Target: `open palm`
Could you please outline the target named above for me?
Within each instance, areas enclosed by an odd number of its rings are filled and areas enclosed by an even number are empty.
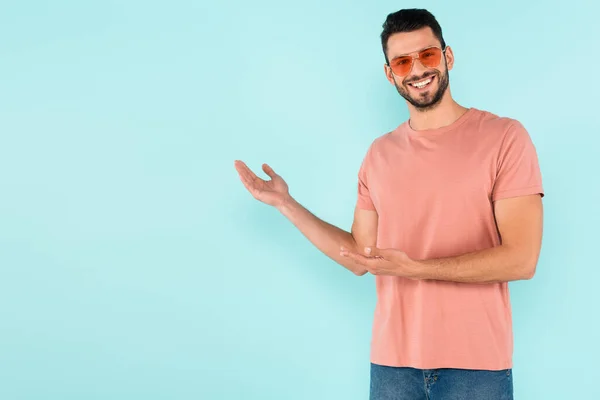
[[[272,180],[266,181],[262,179],[252,172],[244,162],[236,160],[234,164],[242,182],[246,188],[257,200],[276,207],[281,205],[289,195],[287,183],[278,175],[274,171],[271,167],[266,164],[261,165],[263,170]]]

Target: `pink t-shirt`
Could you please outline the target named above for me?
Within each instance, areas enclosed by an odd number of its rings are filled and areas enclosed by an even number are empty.
[[[531,194],[543,194],[542,181],[536,151],[528,133],[518,121],[471,108],[451,125],[434,130],[414,131],[406,121],[393,131],[375,139],[369,148],[360,168],[357,207],[378,211],[378,248],[398,248],[414,259],[429,259],[454,256],[497,246],[500,242],[493,211],[493,202],[500,199]],[[377,301],[372,330],[371,363],[389,366],[405,366],[424,369],[447,368],[498,370],[512,367],[513,340],[511,311],[508,283],[479,284],[429,280],[415,280],[392,276],[376,276]]]

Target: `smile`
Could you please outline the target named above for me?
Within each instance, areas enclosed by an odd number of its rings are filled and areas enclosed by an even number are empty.
[[[432,83],[435,78],[435,76],[431,76],[427,78],[420,81],[409,83],[409,85],[413,87],[418,89],[422,89],[427,87]]]

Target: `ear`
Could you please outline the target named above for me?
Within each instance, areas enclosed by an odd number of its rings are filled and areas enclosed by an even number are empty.
[[[454,55],[452,50],[450,46],[446,46],[445,57],[446,55],[447,68],[449,71],[452,70],[454,63]]]
[[[395,82],[392,70],[391,69],[387,64],[384,64],[384,71],[386,75],[387,80],[394,86],[395,86]]]

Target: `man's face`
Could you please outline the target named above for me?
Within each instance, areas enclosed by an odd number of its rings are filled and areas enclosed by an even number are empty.
[[[452,68],[453,62],[452,50],[448,46],[446,51],[437,67],[430,68],[426,67],[417,59],[413,60],[412,70],[405,76],[398,76],[393,73],[389,66],[385,66],[387,79],[396,87],[399,94],[417,109],[424,111],[434,108],[442,99],[449,85],[449,76],[448,71]],[[387,54],[390,61],[399,56],[408,55],[415,55],[421,50],[434,46],[441,47],[440,43],[428,26],[417,31],[393,34],[388,40],[388,47]],[[416,87],[414,83],[427,81],[432,80],[423,87]]]

